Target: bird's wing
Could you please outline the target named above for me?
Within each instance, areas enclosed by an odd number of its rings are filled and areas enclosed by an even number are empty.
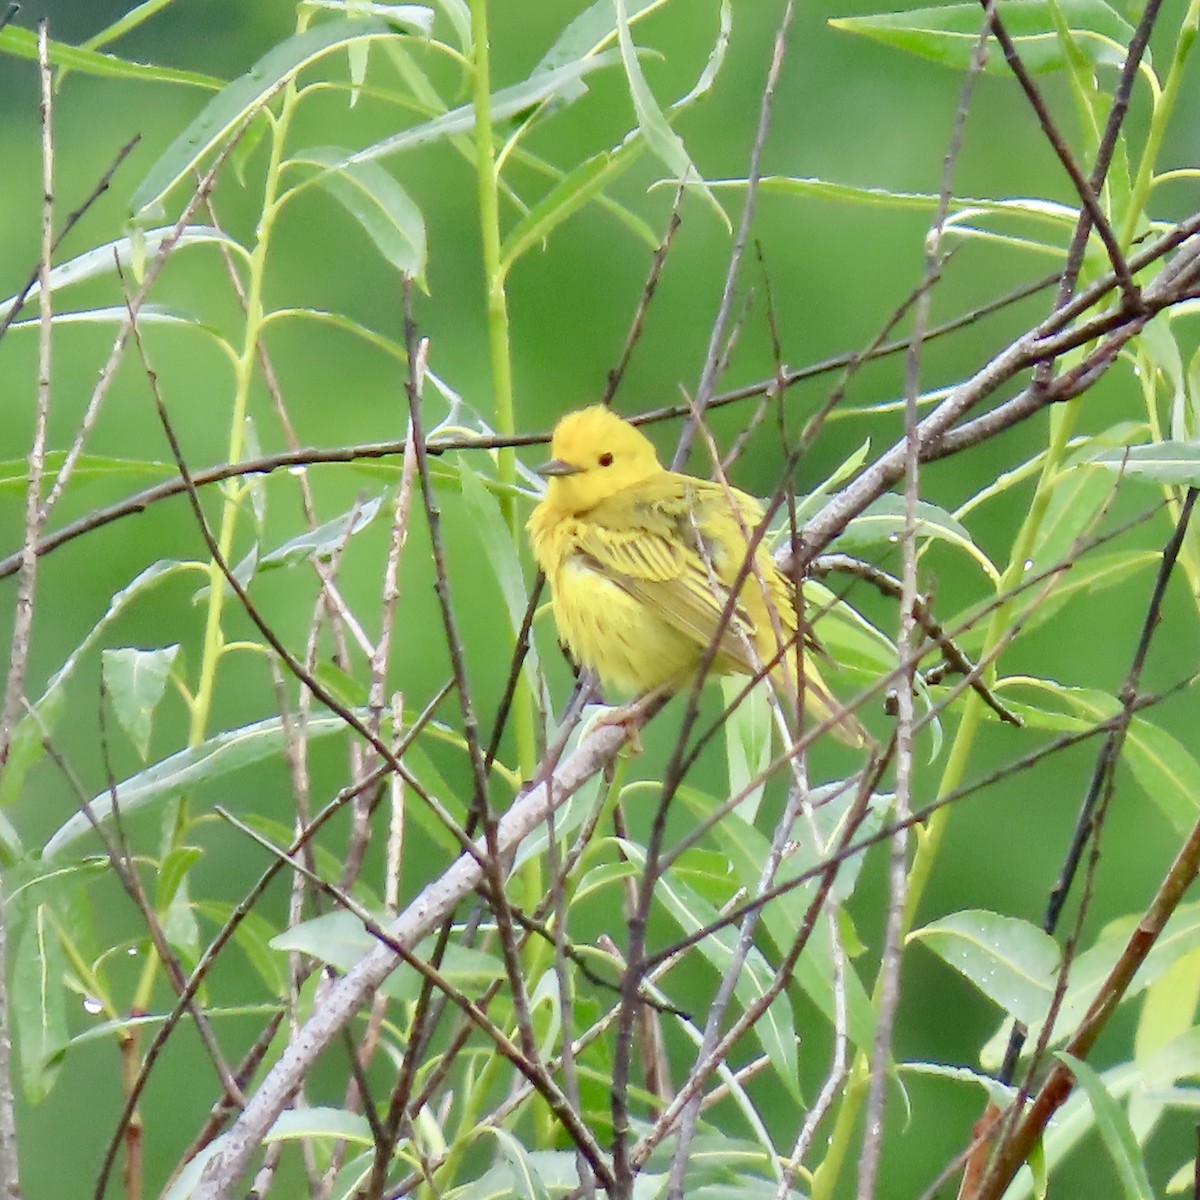
[[[716,564],[706,560],[688,490],[668,483],[655,494],[600,506],[579,537],[577,550],[589,560],[589,567],[602,573],[657,616],[693,639],[700,648],[708,646],[716,634],[730,594],[720,580]],[[719,637],[718,650],[735,661],[740,669],[750,673],[755,669],[746,639],[753,634],[753,621],[742,603],[735,605]]]

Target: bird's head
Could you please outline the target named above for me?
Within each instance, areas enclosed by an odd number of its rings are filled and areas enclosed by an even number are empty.
[[[586,512],[622,490],[645,481],[662,471],[654,446],[639,430],[603,406],[595,405],[566,415],[557,423],[551,439],[551,459],[536,470],[548,480],[547,497],[555,508],[575,513]]]

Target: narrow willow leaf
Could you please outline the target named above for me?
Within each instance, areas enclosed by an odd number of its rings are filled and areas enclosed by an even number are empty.
[[[665,117],[643,74],[632,39],[624,0],[616,0],[618,39],[623,63],[640,129],[651,152],[664,164],[672,179],[692,190],[697,190],[709,203],[728,230],[733,229],[730,220],[690,158],[682,140]]]
[[[268,945],[278,930],[255,911],[236,913],[239,919],[234,922],[234,942],[265,985],[269,995],[284,1000],[288,995],[289,981],[286,961]],[[197,901],[196,911],[219,929],[233,918],[236,910],[232,904]],[[335,869],[327,878],[337,878],[339,870]],[[286,836],[279,844],[289,844]]]
[[[10,998],[21,1061],[21,1076],[26,1097],[32,1104],[44,1099],[53,1087],[61,1065],[62,1055],[69,1041],[64,980],[68,962],[47,905],[39,904],[31,914],[13,956],[11,969]]]
[[[1189,443],[1174,441],[1163,441],[1155,444],[1131,447],[1126,450],[1106,450],[1091,460],[1097,465],[1131,479],[1157,484],[1173,484],[1200,486],[1200,443]]]
[[[1169,388],[1169,395],[1163,398],[1169,401],[1171,417],[1170,425],[1171,437],[1175,442],[1192,445],[1200,434],[1195,411],[1189,401],[1185,369],[1180,348],[1169,320],[1149,321],[1139,334],[1139,346],[1155,369],[1160,372]]]
[[[85,654],[101,637],[106,629],[131,602],[171,576],[190,567],[186,564],[165,560],[151,565],[111,598],[108,609],[79,645],[74,649],[51,679],[41,697],[34,704],[36,715],[27,713],[19,720],[13,742],[13,749],[7,769],[0,778],[0,809],[14,801],[19,794],[26,772],[44,753],[43,738],[52,734],[62,713],[66,711],[65,686]],[[8,844],[6,822],[0,822],[0,844]]]
[[[1085,542],[1093,535],[1098,516],[1114,497],[1113,480],[1103,472],[1080,469],[1064,471],[1055,478],[1049,505],[1031,553],[1027,570],[1034,572],[1045,571],[1076,556],[1081,538]]]
[[[501,1127],[493,1127],[487,1131],[497,1139],[512,1176],[511,1190],[507,1193],[522,1200],[549,1200],[550,1193],[533,1163],[532,1158],[517,1138]]]
[[[594,0],[596,1],[570,22],[534,68],[533,75],[556,70],[592,57],[616,39],[618,25],[616,8],[612,0]],[[648,13],[663,5],[666,0],[632,0],[626,5],[627,21],[631,26]]]
[[[245,249],[229,235],[208,225],[185,226],[176,238],[173,225],[149,230],[139,230],[137,234],[114,240],[85,252],[53,269],[49,278],[52,291],[57,293],[67,286],[98,276],[130,269],[137,256],[151,257],[156,254],[164,241],[174,239],[175,248],[210,243],[219,243],[245,258]],[[27,305],[40,294],[40,284],[35,284],[24,298]],[[14,295],[0,302],[0,311],[8,311],[18,298]]]
[[[1124,758],[1133,775],[1148,797],[1181,835],[1189,834],[1200,815],[1200,764],[1186,746],[1171,734],[1142,717],[1136,717],[1131,721],[1126,741]]]
[[[466,55],[472,45],[471,14],[466,0],[434,0],[444,12],[449,20],[457,38],[458,49]]]
[[[1129,1200],[1154,1200],[1155,1194],[1148,1178],[1142,1154],[1124,1111],[1107,1089],[1099,1076],[1089,1064],[1064,1050],[1056,1055],[1073,1073],[1077,1082],[1088,1097],[1102,1141],[1112,1159],[1121,1183],[1123,1195]]]
[[[770,850],[768,840],[736,812],[723,817],[718,830],[712,834],[713,845],[730,863],[740,886],[748,890],[758,887],[762,866]],[[801,955],[795,971],[796,982],[824,1016],[832,1022],[835,1015],[834,984],[829,927],[823,917],[808,953]],[[763,928],[782,954],[791,946],[811,899],[812,883],[787,890],[762,910]],[[854,969],[848,968],[843,981],[850,1039],[861,1049],[870,1048],[876,1014]],[[677,795],[699,821],[709,817],[715,801],[692,788],[682,787]]]
[[[458,469],[462,496],[474,525],[487,561],[505,604],[511,630],[515,636],[522,627],[528,602],[528,596],[519,558],[495,496],[483,483],[468,462],[466,455],[458,455]],[[536,650],[531,639],[524,670],[535,689],[538,666]]]
[[[164,693],[167,680],[179,649],[178,644],[155,650],[142,650],[135,648],[105,649],[102,653],[102,677],[118,720],[144,761],[148,756],[153,714]]]
[[[275,45],[245,74],[223,88],[168,147],[151,168],[130,199],[130,213],[135,220],[142,223],[161,210],[163,198],[180,180],[190,176],[201,160],[247,118],[270,99],[281,85],[327,54],[357,42],[398,36],[395,26],[379,18],[355,19],[343,18],[314,26]]]
[[[1086,557],[1077,562],[1056,586],[1049,596],[1040,599],[1035,608],[1027,614],[1022,629],[1025,634],[1045,624],[1060,612],[1065,605],[1077,598],[1114,587],[1128,579],[1134,573],[1156,565],[1161,560],[1158,551],[1121,551],[1098,558]],[[947,627],[955,627],[960,623],[957,618],[947,622]]]
[[[825,497],[832,493],[840,484],[858,472],[865,463],[870,452],[871,442],[867,439],[844,459],[830,474],[819,482],[807,495],[797,498],[795,509],[795,523],[801,526],[819,508]],[[778,547],[784,539],[791,539],[792,521],[786,516],[777,529],[770,534],[772,544]]]
[[[386,261],[402,274],[414,278],[423,288],[426,260],[426,229],[422,213],[403,186],[383,166],[373,162],[356,163],[334,170],[335,164],[344,161],[353,153],[347,149],[322,147],[301,152],[291,161],[308,162],[323,168],[317,181],[362,227]]]
[[[689,92],[672,104],[672,110],[683,110],[708,93],[712,88],[725,60],[731,35],[732,21],[732,6],[730,0],[721,0],[718,34],[708,58],[696,83]]]
[[[525,252],[546,240],[555,229],[617,179],[634,160],[641,148],[641,142],[628,144],[615,152],[596,155],[578,166],[556,184],[553,189],[527,212],[508,233],[501,250],[501,272],[505,275]]]
[[[738,703],[724,723],[724,743],[728,776],[728,792],[730,796],[737,796],[750,787],[752,781],[758,781],[740,806],[741,814],[746,821],[753,823],[765,786],[765,771],[770,761],[772,722],[766,687],[756,686]],[[721,678],[720,683],[726,707],[736,702],[745,685],[745,680],[741,676]]]
[[[1175,737],[1143,717],[1137,716],[1130,721],[1125,741],[1123,758],[1137,782],[1174,828],[1183,835],[1191,830],[1200,812],[1200,765],[1190,751]],[[1029,727],[1064,732],[1082,731],[1115,717],[1120,711],[1120,701],[1110,694],[1093,689],[1067,687],[1051,680],[1024,678],[1007,681],[1047,693],[1072,712],[1064,712],[1018,703],[1009,704]]]
[[[784,990],[776,996],[754,1026],[754,1035],[771,1062],[779,1079],[791,1096],[800,1099],[795,1023],[791,1003]],[[663,908],[686,935],[717,923],[720,911],[701,897],[673,866],[655,887],[655,903]],[[744,1009],[763,997],[772,982],[773,971],[760,950],[750,949],[734,986],[734,994]],[[726,927],[706,936],[696,948],[721,976],[728,969],[738,939],[736,930]],[[633,843],[623,843],[627,855],[640,866],[644,866],[644,851]],[[698,1013],[693,1016],[702,1023],[703,1017]]]
[[[1104,929],[1095,943],[1072,961],[1068,985],[1050,1043],[1062,1043],[1079,1024],[1137,928],[1139,919],[1136,915],[1116,919]],[[1163,933],[1155,943],[1121,1000],[1122,1004],[1128,1003],[1151,985],[1176,963],[1200,950],[1200,904],[1193,903],[1180,906],[1168,921]],[[989,1042],[980,1056],[981,1064],[987,1069],[996,1069],[1003,1057],[1007,1034],[1001,1033]],[[1028,1041],[1035,1044],[1042,1035],[1042,1023],[1040,1019],[1029,1024]]]
[[[556,70],[532,75],[522,82],[495,92],[491,98],[491,114],[494,122],[501,122],[514,117],[528,109],[551,99],[567,100],[570,87],[592,71],[614,63],[618,57],[614,51],[580,62],[572,63]],[[371,161],[418,147],[445,138],[472,131],[475,125],[475,112],[473,104],[465,104],[357,152],[333,166],[338,169],[351,164]]]
[[[172,903],[196,862],[201,860],[203,854],[199,847],[184,845],[172,849],[160,860],[157,873],[154,899],[155,907],[160,910]]]
[[[346,972],[375,947],[377,941],[354,913],[340,910],[301,923],[275,936],[270,943],[273,950],[303,953]],[[503,965],[496,956],[475,948],[451,943],[447,946],[439,969],[442,976],[460,989],[479,991],[505,975]],[[415,1000],[421,990],[422,976],[413,969],[401,967],[389,975],[380,990],[395,999]],[[424,959],[433,953],[435,939],[429,937],[412,949],[414,958]],[[388,919],[375,914],[381,926],[387,928]]]
[[[173,895],[161,924],[168,943],[187,966],[194,967],[199,960],[201,951],[199,927],[190,897],[189,876],[185,874]]]
[[[201,321],[193,314],[159,305],[145,304],[138,309],[138,324],[143,327],[152,325],[177,326],[201,330],[219,337],[217,327]],[[53,326],[61,326],[84,324],[120,324],[128,320],[128,309],[123,306],[110,306],[72,312],[55,312],[51,318]],[[10,331],[39,329],[41,325],[40,317],[11,323]],[[82,456],[78,461],[83,462],[90,456]]]
[[[1200,1030],[1195,1027],[1196,1010],[1200,999],[1200,952],[1193,951],[1181,957],[1148,987],[1139,1016],[1135,1042],[1135,1062],[1147,1064],[1177,1039],[1189,1035],[1200,1040]],[[1177,1056],[1170,1056],[1177,1063]]]
[[[765,176],[757,184],[762,192],[801,196],[828,201],[907,211],[936,212],[943,199],[937,193],[904,192],[874,187],[861,187],[815,177]],[[959,197],[950,198],[948,221],[953,222],[981,214],[999,216],[1009,215],[1034,221],[1058,229],[1070,229],[1078,219],[1078,209],[1064,204],[1035,198],[992,199]],[[745,190],[749,186],[748,179],[709,180],[709,186],[715,191],[725,189]]]
[[[173,0],[145,0],[137,5],[81,44],[83,49],[95,51],[118,40],[132,31],[170,5]]]
[[[1060,958],[1059,946],[1044,931],[1028,922],[982,910],[965,910],[940,919],[912,932],[908,939],[923,942],[973,984],[986,996],[1027,1026],[1039,1020],[1048,1011]]]
[[[134,81],[182,84],[212,90],[222,88],[224,80],[204,74],[126,60],[82,47],[75,47],[51,40],[48,45],[48,54],[51,65],[94,76]],[[0,31],[0,52],[34,61],[38,60],[37,35],[33,30],[10,24]]]
[[[308,559],[328,560],[348,539],[369,526],[378,514],[383,497],[377,496],[356,505],[349,511],[293,538],[263,556],[259,565],[261,571],[289,567]]]
[[[871,504],[858,516],[851,520],[835,542],[836,549],[887,542],[896,543],[904,531],[906,503],[903,496],[887,492]],[[974,542],[967,528],[942,508],[925,501],[917,501],[914,525],[917,538],[931,538],[957,545],[976,561],[994,584],[999,582],[1000,574],[987,556]]]
[[[978,6],[964,3],[830,20],[832,26],[961,70],[970,67],[984,18]],[[1047,0],[1001,0],[997,9],[1026,67],[1033,72],[1059,71],[1067,66],[1067,52],[1055,28],[1054,18]],[[1121,67],[1134,29],[1102,0],[1061,0],[1059,7],[1069,27],[1075,49],[1093,64]],[[985,69],[997,75],[1009,72],[1002,55],[995,53],[985,59]]]
[[[221,733],[194,747],[188,747],[115,785],[122,816],[129,816],[152,805],[162,804],[213,780],[250,765],[282,756],[287,735],[281,718],[273,717],[260,722]],[[52,835],[43,848],[43,857],[52,858],[69,849],[91,832],[92,823],[82,810],[70,818]],[[345,721],[337,715],[316,715],[304,723],[304,735],[310,740],[345,731]],[[112,815],[112,795],[107,790],[92,799],[86,806],[95,822],[107,821]]]
[[[263,1138],[264,1142],[287,1140],[304,1140],[321,1137],[339,1140],[346,1140],[366,1145],[373,1144],[373,1136],[368,1121],[361,1114],[327,1106],[313,1106],[301,1108],[290,1108],[281,1113]]]

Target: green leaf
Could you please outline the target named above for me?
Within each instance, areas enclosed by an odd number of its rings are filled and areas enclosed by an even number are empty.
[[[1122,1186],[1122,1193],[1130,1200],[1154,1200],[1155,1194],[1151,1186],[1139,1146],[1124,1111],[1108,1091],[1100,1077],[1088,1063],[1064,1051],[1055,1054],[1072,1072],[1090,1102],[1102,1140],[1112,1159]]]
[[[1190,1033],[1194,1036],[1200,1036],[1195,1024],[1197,1005],[1200,1001],[1200,952],[1194,951],[1182,956],[1165,971],[1146,990],[1135,1037],[1135,1062],[1146,1064],[1177,1038]]]
[[[51,65],[94,76],[124,80],[181,84],[215,90],[223,86],[224,80],[203,74],[136,62],[51,40],[48,49]],[[34,31],[10,24],[0,31],[0,52],[37,62],[37,36]]]
[[[66,1013],[66,992],[64,980],[68,961],[46,904],[38,904],[26,925],[11,962],[11,1003],[20,1053],[22,1080],[29,1103],[38,1103],[51,1091],[61,1066],[62,1055],[69,1041]]]
[[[766,689],[760,686],[752,689],[732,711],[724,724],[724,742],[728,774],[728,792],[731,797],[741,794],[755,780],[759,780],[752,791],[748,792],[739,810],[746,821],[753,823],[765,786],[765,772],[770,762],[772,725],[770,707]],[[745,685],[743,677],[727,677],[720,680],[723,698],[726,708],[735,701]]]
[[[1050,1043],[1059,1044],[1077,1027],[1138,926],[1139,917],[1135,915],[1114,920],[1104,929],[1094,945],[1076,957],[1072,964],[1067,988]],[[1194,903],[1180,906],[1170,918],[1120,1002],[1126,1003],[1150,986],[1176,963],[1200,949],[1200,904]],[[998,1067],[1008,1036],[1003,1032],[987,1044],[980,1056],[982,1065],[989,1070]],[[1028,1044],[1035,1044],[1042,1035],[1042,1020],[1029,1023]]]
[[[1123,757],[1138,783],[1175,829],[1184,834],[1191,830],[1200,812],[1200,765],[1188,749],[1173,736],[1142,717],[1136,716],[1129,722]],[[1063,732],[1078,732],[1111,719],[1120,712],[1120,702],[1115,696],[1098,690],[1068,687],[1047,679],[1023,678],[1010,681],[1046,693],[1073,711],[1063,712],[1025,704],[1011,704],[1012,709],[1031,727]]]
[[[922,941],[972,983],[986,996],[1020,1021],[1029,1025],[1041,1019],[1048,1010],[1060,958],[1059,947],[1049,935],[1029,922],[982,910],[965,910],[944,917],[912,932],[908,939]]]
[[[130,460],[97,455],[83,455],[77,458],[72,478],[76,480],[138,478],[149,477],[156,480],[170,478],[178,474],[175,466],[150,460]],[[9,493],[23,494],[28,485],[28,462],[24,459],[0,461],[0,494]],[[66,451],[57,451],[46,454],[46,478],[48,486],[52,486],[66,457]]]
[[[612,0],[597,0],[568,24],[534,69],[533,75],[556,70],[592,57],[616,39],[618,26],[617,13]],[[643,16],[654,9],[662,6],[663,0],[632,0],[626,7],[628,24],[633,25]]]
[[[94,51],[112,43],[131,32],[146,21],[167,7],[173,0],[145,0],[81,44],[82,48]]]
[[[165,855],[159,864],[156,880],[154,904],[156,909],[161,911],[172,903],[179,889],[184,883],[191,869],[203,856],[202,851],[196,846],[183,845],[174,848]]]
[[[1200,816],[1200,764],[1183,743],[1169,733],[1142,717],[1135,717],[1130,724],[1126,740],[1124,758],[1133,775],[1148,797],[1182,836],[1189,833]]]
[[[724,815],[718,829],[710,834],[712,846],[730,862],[740,886],[745,889],[757,888],[770,845],[762,833],[735,812]],[[821,1013],[832,1022],[835,1012],[834,979],[827,924],[823,917],[808,953],[802,954],[796,967],[795,980]],[[762,926],[781,953],[790,947],[811,899],[814,885],[811,881],[783,893],[763,909]],[[849,1036],[857,1047],[870,1048],[875,1022],[874,1011],[857,975],[852,969],[847,969],[844,980]],[[708,817],[716,801],[692,788],[682,787],[677,796],[699,821]],[[781,879],[794,878],[802,871],[801,862],[789,860],[786,873],[781,872]],[[814,845],[808,848],[811,853],[820,853],[820,849]],[[805,843],[801,843],[798,855],[805,854]]]
[[[529,601],[520,561],[496,499],[469,464],[466,455],[459,455],[457,462],[462,496],[494,578],[505,603],[511,629],[515,636],[521,629]],[[531,639],[529,651],[523,669],[535,690],[538,671],[536,650]]]
[[[961,70],[969,68],[983,23],[982,8],[977,5],[965,3],[830,20],[832,26]],[[1059,71],[1067,66],[1067,52],[1056,30],[1054,17],[1047,0],[1000,0],[996,8],[1026,67],[1033,72]],[[1102,0],[1063,0],[1057,5],[1069,27],[1075,50],[1094,65],[1122,66],[1126,48],[1133,35],[1132,27]],[[1007,76],[1009,69],[1002,55],[994,48],[985,61],[985,70]]]
[[[1131,447],[1127,450],[1114,449],[1103,452],[1092,460],[1095,464],[1134,480],[1158,484],[1177,484],[1200,487],[1200,444],[1171,441],[1163,441],[1155,444]]]
[[[1070,469],[1055,477],[1050,502],[1040,528],[1026,569],[1033,573],[1043,572],[1078,555],[1079,545],[1095,535],[1097,519],[1103,508],[1111,502],[1113,495],[1112,479],[1101,472],[1082,469]]]
[[[165,803],[227,774],[262,761],[281,758],[289,732],[280,717],[273,717],[253,724],[221,733],[194,747],[189,747],[118,783],[116,790],[121,813],[125,818],[150,806]],[[84,811],[80,811],[63,824],[50,838],[43,849],[43,857],[51,858],[61,854],[90,832],[92,825]],[[305,737],[310,740],[345,731],[346,727],[342,717],[330,714],[309,716],[303,727]],[[107,790],[90,800],[86,807],[98,823],[108,820],[112,813],[112,797]],[[295,730],[295,716],[289,718],[289,729]]]
[[[329,192],[363,228],[381,254],[397,271],[418,281],[423,288],[426,259],[426,233],[423,215],[408,193],[385,168],[374,162],[355,163],[339,168],[334,165],[345,160],[353,153],[343,148],[322,147],[301,152],[291,161],[308,162],[323,168],[318,178],[319,185]]]
[[[291,567],[310,558],[326,561],[352,536],[362,531],[375,519],[382,502],[381,495],[358,504],[351,510],[289,540],[262,557],[257,567],[262,571]]]
[[[771,1061],[779,1079],[790,1095],[799,1100],[798,1056],[796,1042],[796,1027],[790,1000],[785,989],[773,999],[754,1027],[754,1035]],[[655,887],[655,903],[669,913],[684,934],[690,934],[719,920],[719,909],[702,898],[684,879],[680,871],[673,865]],[[763,996],[771,984],[774,972],[761,952],[752,948],[745,959],[734,987],[734,993],[743,1008],[749,1007]],[[736,927],[727,926],[704,938],[696,947],[719,975],[728,969],[739,939]],[[622,842],[626,854],[637,864],[644,867],[644,851],[633,843]],[[693,1019],[703,1025],[703,1013],[693,1013]]]
[[[688,107],[710,92],[725,60],[731,35],[732,23],[732,9],[731,0],[721,0],[718,33],[712,49],[697,81],[688,93],[672,104],[672,110],[681,110]]]
[[[487,1130],[497,1140],[511,1173],[512,1183],[508,1195],[515,1200],[550,1200],[550,1194],[533,1162],[532,1157],[517,1138],[500,1126]]]
[[[634,160],[641,149],[640,143],[629,143],[615,151],[602,153],[585,161],[560,180],[550,192],[527,212],[508,233],[501,250],[501,273],[506,274],[520,257],[532,247],[545,241],[555,229],[617,179]]]
[[[618,56],[613,52],[598,55],[583,62],[572,63],[557,70],[533,75],[521,83],[496,91],[491,98],[491,113],[493,121],[497,123],[516,116],[537,105],[552,99],[565,99],[569,86],[590,72],[613,63]],[[465,104],[356,152],[333,166],[337,169],[353,164],[371,161],[418,147],[445,138],[472,131],[475,125],[475,110],[473,104]]]
[[[651,152],[664,164],[672,179],[692,190],[697,190],[709,203],[728,230],[733,229],[729,219],[691,160],[681,139],[668,122],[644,77],[632,39],[624,0],[615,0],[618,21],[617,28],[621,55],[640,130]]]
[[[27,771],[43,754],[43,732],[52,734],[59,718],[66,709],[65,685],[84,655],[122,611],[136,598],[170,576],[187,568],[186,564],[166,560],[154,564],[142,572],[127,586],[114,594],[105,613],[83,640],[71,653],[49,682],[43,695],[33,704],[37,715],[25,714],[18,722],[8,767],[0,779],[0,807],[7,807],[19,794]],[[7,819],[0,822],[0,843],[11,848],[14,844],[9,836]]]
[[[130,214],[141,223],[160,211],[164,197],[180,180],[188,177],[206,155],[221,143],[234,129],[272,98],[280,87],[323,56],[357,42],[399,36],[393,25],[377,18],[359,19],[345,18],[313,26],[275,45],[245,74],[223,88],[160,156],[130,198]]]
[[[144,761],[148,756],[153,714],[164,693],[168,678],[179,648],[177,644],[157,650],[140,650],[135,648],[105,649],[102,653],[102,678],[111,699],[115,715]]]
[[[270,943],[273,950],[301,952],[346,972],[377,945],[377,940],[354,913],[338,910],[299,924],[275,936]],[[440,970],[441,975],[458,988],[465,990],[480,990],[504,976],[504,969],[497,957],[484,951],[451,942],[447,946]],[[392,998],[408,1001],[415,1000],[420,992],[422,977],[414,970],[402,966],[389,975],[379,989]],[[432,953],[436,938],[422,940],[411,952],[415,958],[424,959]],[[386,929],[389,918],[376,914],[379,924]]]
[[[1063,607],[1080,596],[1093,594],[1114,587],[1123,582],[1136,572],[1160,562],[1160,554],[1156,551],[1143,550],[1139,551],[1122,551],[1096,558],[1088,556],[1077,561],[1048,595],[1040,599],[1035,608],[1027,614],[1021,631],[1026,633],[1045,624],[1060,612]],[[946,624],[952,628],[958,624],[958,620],[951,620]]]
[[[216,327],[200,320],[195,314],[154,304],[144,304],[138,310],[138,325],[181,326],[206,332],[221,340]],[[54,327],[90,324],[120,325],[128,320],[128,309],[123,306],[104,306],[86,310],[57,312],[52,315],[51,322]],[[16,321],[9,327],[10,331],[36,329],[40,327],[40,318],[31,317],[24,320]],[[101,457],[85,455],[78,461]]]
[[[162,919],[163,932],[174,951],[189,967],[195,966],[201,955],[199,927],[190,897],[189,876],[185,873],[181,878]]]
[[[278,1116],[263,1139],[264,1143],[282,1140],[305,1140],[315,1138],[326,1138],[351,1141],[366,1145],[373,1144],[373,1136],[368,1121],[360,1114],[327,1106],[313,1106],[301,1108],[289,1108]]]
[[[887,492],[871,504],[858,516],[851,520],[842,534],[836,539],[835,548],[840,550],[856,546],[898,541],[904,529],[906,505],[903,496]],[[918,538],[935,538],[958,546],[978,562],[993,583],[999,583],[999,572],[974,541],[965,526],[942,508],[925,501],[918,501],[915,510],[915,531]]]
[[[272,997],[282,1000],[287,999],[289,984],[286,964],[269,944],[276,931],[275,927],[255,912],[238,913],[239,919],[234,931],[234,941],[255,972],[263,981]],[[211,902],[196,902],[195,910],[219,928],[223,927],[235,914],[234,905]]]
[[[245,249],[230,236],[212,227],[201,225],[183,227],[177,238],[174,226],[138,231],[136,235],[123,237],[94,248],[54,268],[50,273],[51,288],[56,293],[66,287],[97,276],[116,272],[118,267],[127,272],[137,258],[156,255],[164,241],[173,240],[175,248],[208,243],[219,243],[246,258]],[[35,284],[24,298],[27,305],[40,293],[40,284]],[[0,302],[0,311],[7,311],[18,298],[14,295]]]

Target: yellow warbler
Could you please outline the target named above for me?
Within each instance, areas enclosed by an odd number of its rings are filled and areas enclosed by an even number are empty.
[[[545,497],[535,508],[528,523],[534,554],[550,585],[554,615],[560,638],[579,664],[594,669],[605,684],[630,694],[676,689],[691,681],[710,642],[718,642],[711,669],[716,674],[754,674],[778,658],[781,646],[789,647],[770,673],[794,696],[796,616],[790,583],[761,544],[755,549],[750,570],[744,571],[749,535],[763,517],[757,501],[738,490],[662,468],[652,443],[632,425],[598,404],[563,416],[553,431],[550,460],[537,470],[549,481]],[[804,695],[807,709],[817,721],[830,718],[836,706],[815,668],[805,661]],[[832,726],[842,741],[864,745],[866,733],[848,712]],[[723,629],[720,624],[732,585],[743,575],[735,605]]]

